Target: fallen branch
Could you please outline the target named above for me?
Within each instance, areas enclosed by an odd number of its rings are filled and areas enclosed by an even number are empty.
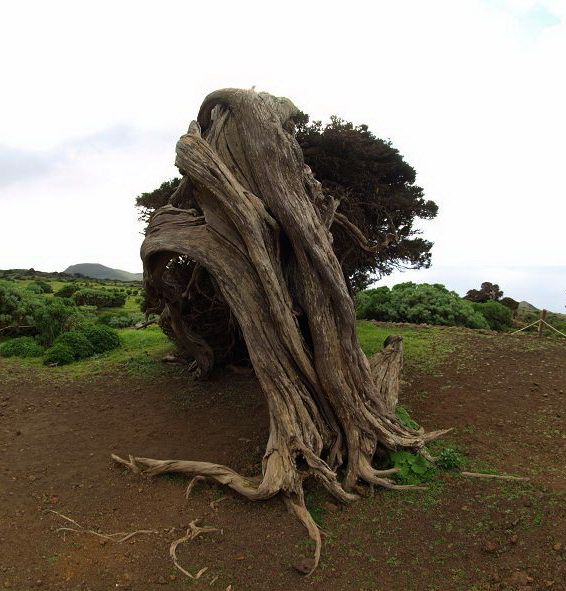
[[[522,481],[527,481],[531,479],[528,477],[521,477],[506,475],[489,474],[483,473],[469,472],[463,471],[459,473],[464,476],[471,477],[493,479],[509,480]]]
[[[177,547],[182,543],[194,539],[200,535],[208,533],[221,532],[218,528],[206,527],[201,527],[196,525],[199,520],[198,519],[191,522],[184,536],[172,542],[170,548],[170,555],[173,561],[175,567],[188,577],[195,580],[199,579],[208,569],[208,566],[201,569],[194,575],[193,575],[179,564],[176,554]]]
[[[119,543],[122,543],[139,534],[159,533],[158,531],[152,530],[139,530],[132,532],[120,532],[109,534],[101,533],[91,529],[87,529],[71,518],[61,513],[54,510],[48,510],[51,512],[59,516],[69,522],[77,526],[76,528],[72,527],[59,527],[54,531],[69,531],[79,533],[88,533],[107,540]]]

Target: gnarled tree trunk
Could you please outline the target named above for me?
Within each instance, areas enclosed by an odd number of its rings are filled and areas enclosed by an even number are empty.
[[[377,471],[371,464],[377,452],[403,448],[423,453],[424,444],[439,433],[424,435],[401,425],[395,415],[403,344],[398,336],[370,364],[358,344],[354,307],[339,263],[333,251],[330,229],[338,203],[324,194],[303,159],[301,150],[294,138],[292,120],[298,109],[288,100],[246,90],[224,89],[206,97],[197,119],[177,144],[177,164],[184,177],[170,204],[153,213],[142,248],[147,289],[165,305],[163,317],[178,344],[195,359],[203,375],[210,371],[219,352],[245,347],[266,397],[270,415],[270,435],[263,461],[263,475],[257,485],[226,467],[208,463],[130,458],[128,466],[154,473],[177,470],[206,476],[228,485],[252,500],[265,499],[281,492],[316,542],[315,568],[320,554],[320,536],[303,503],[303,479],[312,474],[342,502],[356,499],[349,491],[358,480],[390,487],[395,485],[384,477],[392,471]],[[199,318],[207,320],[219,330],[199,330]]]

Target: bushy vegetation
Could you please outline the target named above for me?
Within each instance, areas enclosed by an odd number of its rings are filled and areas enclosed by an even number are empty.
[[[78,331],[69,331],[62,334],[54,341],[54,346],[61,344],[68,346],[73,353],[74,359],[77,360],[88,358],[94,354],[94,348],[85,334]]]
[[[54,293],[54,296],[57,297],[71,298],[75,292],[76,292],[81,288],[77,285],[71,284],[67,284]]]
[[[363,319],[396,322],[421,323],[451,326],[463,326],[471,328],[489,328],[489,324],[481,314],[475,310],[471,303],[462,299],[454,292],[439,284],[417,284],[410,282],[395,285],[392,289],[385,287],[367,290],[359,293],[356,298],[358,318]]]
[[[112,350],[120,346],[120,338],[117,332],[113,329],[107,326],[100,324],[88,325],[82,330],[84,334],[97,354]]]
[[[72,297],[77,305],[83,305],[96,306],[99,308],[114,308],[124,306],[126,299],[126,294],[122,292],[114,290],[110,291],[102,289],[90,289],[86,288],[75,292]]]
[[[508,329],[512,326],[512,319],[513,313],[511,309],[504,305],[496,301],[487,301],[483,303],[474,303],[473,306],[475,310],[482,314],[492,330],[499,331],[504,331]]]
[[[33,298],[32,294],[26,293],[11,283],[0,281],[0,327],[4,335],[17,335],[29,327],[33,327],[34,323],[34,308],[36,303]]]
[[[51,285],[44,281],[38,280],[32,282],[27,285],[26,290],[36,294],[44,294],[53,293],[53,289]]]
[[[44,362],[47,365],[66,365],[75,361],[75,355],[69,345],[62,343],[58,343],[49,348],[45,353]]]
[[[78,315],[78,311],[73,301],[67,298],[54,298],[46,301],[36,309],[34,316],[34,322],[38,340],[42,345],[49,346],[54,342],[57,337],[67,329],[72,319]]]
[[[43,355],[43,347],[36,342],[35,338],[23,336],[24,337],[19,337],[8,340],[0,344],[0,356],[5,357],[20,357],[24,358],[39,357]]]
[[[115,313],[105,313],[98,317],[98,322],[113,328],[128,328],[134,326],[136,323],[145,321],[145,315],[141,313],[131,313],[124,311],[119,311]]]

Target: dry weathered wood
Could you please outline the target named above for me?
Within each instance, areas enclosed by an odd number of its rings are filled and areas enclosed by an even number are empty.
[[[344,502],[357,498],[348,492],[359,479],[390,488],[398,488],[371,465],[377,450],[409,449],[417,451],[442,432],[422,434],[400,424],[393,411],[397,402],[402,361],[402,338],[392,336],[383,352],[369,363],[357,340],[354,309],[339,262],[333,252],[330,231],[337,203],[325,196],[309,168],[304,165],[301,149],[293,137],[292,119],[298,109],[288,100],[252,91],[225,89],[207,96],[197,118],[178,142],[176,164],[185,177],[168,205],[156,211],[150,221],[142,249],[147,289],[164,303],[163,321],[183,349],[194,357],[204,375],[211,370],[221,337],[203,336],[195,329],[208,301],[212,320],[215,314],[229,314],[235,333],[241,335],[269,407],[271,430],[264,457],[262,479],[257,485],[226,467],[208,463],[130,458],[130,462],[114,458],[134,469],[154,473],[176,471],[205,475],[233,488],[250,499],[265,499],[281,492],[316,543],[315,568],[320,554],[320,537],[304,504],[302,483],[306,475],[315,475],[332,494]],[[180,265],[186,272],[183,284],[175,273]],[[200,316],[187,312],[197,306]]]

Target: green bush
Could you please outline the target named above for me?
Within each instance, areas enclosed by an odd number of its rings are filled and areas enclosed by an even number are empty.
[[[62,344],[68,346],[73,353],[75,360],[85,359],[93,355],[95,351],[93,346],[85,334],[77,331],[63,332],[55,341],[54,345]]]
[[[55,295],[53,296],[58,297],[71,298],[75,292],[76,292],[80,289],[77,285],[67,284],[53,294]]]
[[[41,294],[54,293],[51,285],[44,281],[38,281],[34,281],[29,283],[25,288],[25,290],[35,294]]]
[[[5,357],[40,357],[43,353],[43,348],[31,337],[25,337],[25,336],[8,340],[0,344],[0,356]]]
[[[75,361],[75,356],[71,348],[67,345],[63,343],[58,343],[49,348],[45,353],[44,360],[44,364],[49,365],[64,365],[69,364]]]
[[[458,326],[465,326],[471,328],[490,328],[484,317],[476,311],[471,303],[462,299],[454,292],[439,284],[417,284],[410,282],[395,285],[390,291],[387,287],[367,290],[358,294],[356,298],[358,318],[372,320],[395,322],[422,323],[437,325]]]
[[[134,326],[136,323],[145,321],[145,315],[141,313],[130,313],[125,311],[121,311],[116,313],[105,313],[98,318],[99,323],[115,328],[126,328]]]
[[[119,307],[124,306],[126,298],[125,294],[119,292],[106,290],[107,289],[81,289],[73,294],[73,299],[77,305],[82,305],[97,306],[98,308]]]
[[[498,302],[494,301],[489,301],[484,303],[474,303],[472,304],[475,310],[483,316],[488,324],[490,329],[497,331],[504,331],[512,326],[512,310]]]
[[[30,293],[25,293],[10,283],[5,281],[0,281],[0,329],[11,329],[2,331],[4,335],[12,334],[16,335],[21,332],[21,327],[31,327],[35,326],[34,319],[34,309],[40,304],[34,296]]]
[[[120,338],[117,332],[108,326],[98,324],[84,327],[82,331],[92,346],[95,353],[101,353],[112,350],[120,346]]]
[[[66,330],[70,323],[72,318],[79,313],[73,301],[67,298],[54,298],[46,301],[43,306],[39,306],[35,311],[34,318],[35,325],[38,333],[38,341],[43,345],[48,346],[52,344],[58,336]]]

